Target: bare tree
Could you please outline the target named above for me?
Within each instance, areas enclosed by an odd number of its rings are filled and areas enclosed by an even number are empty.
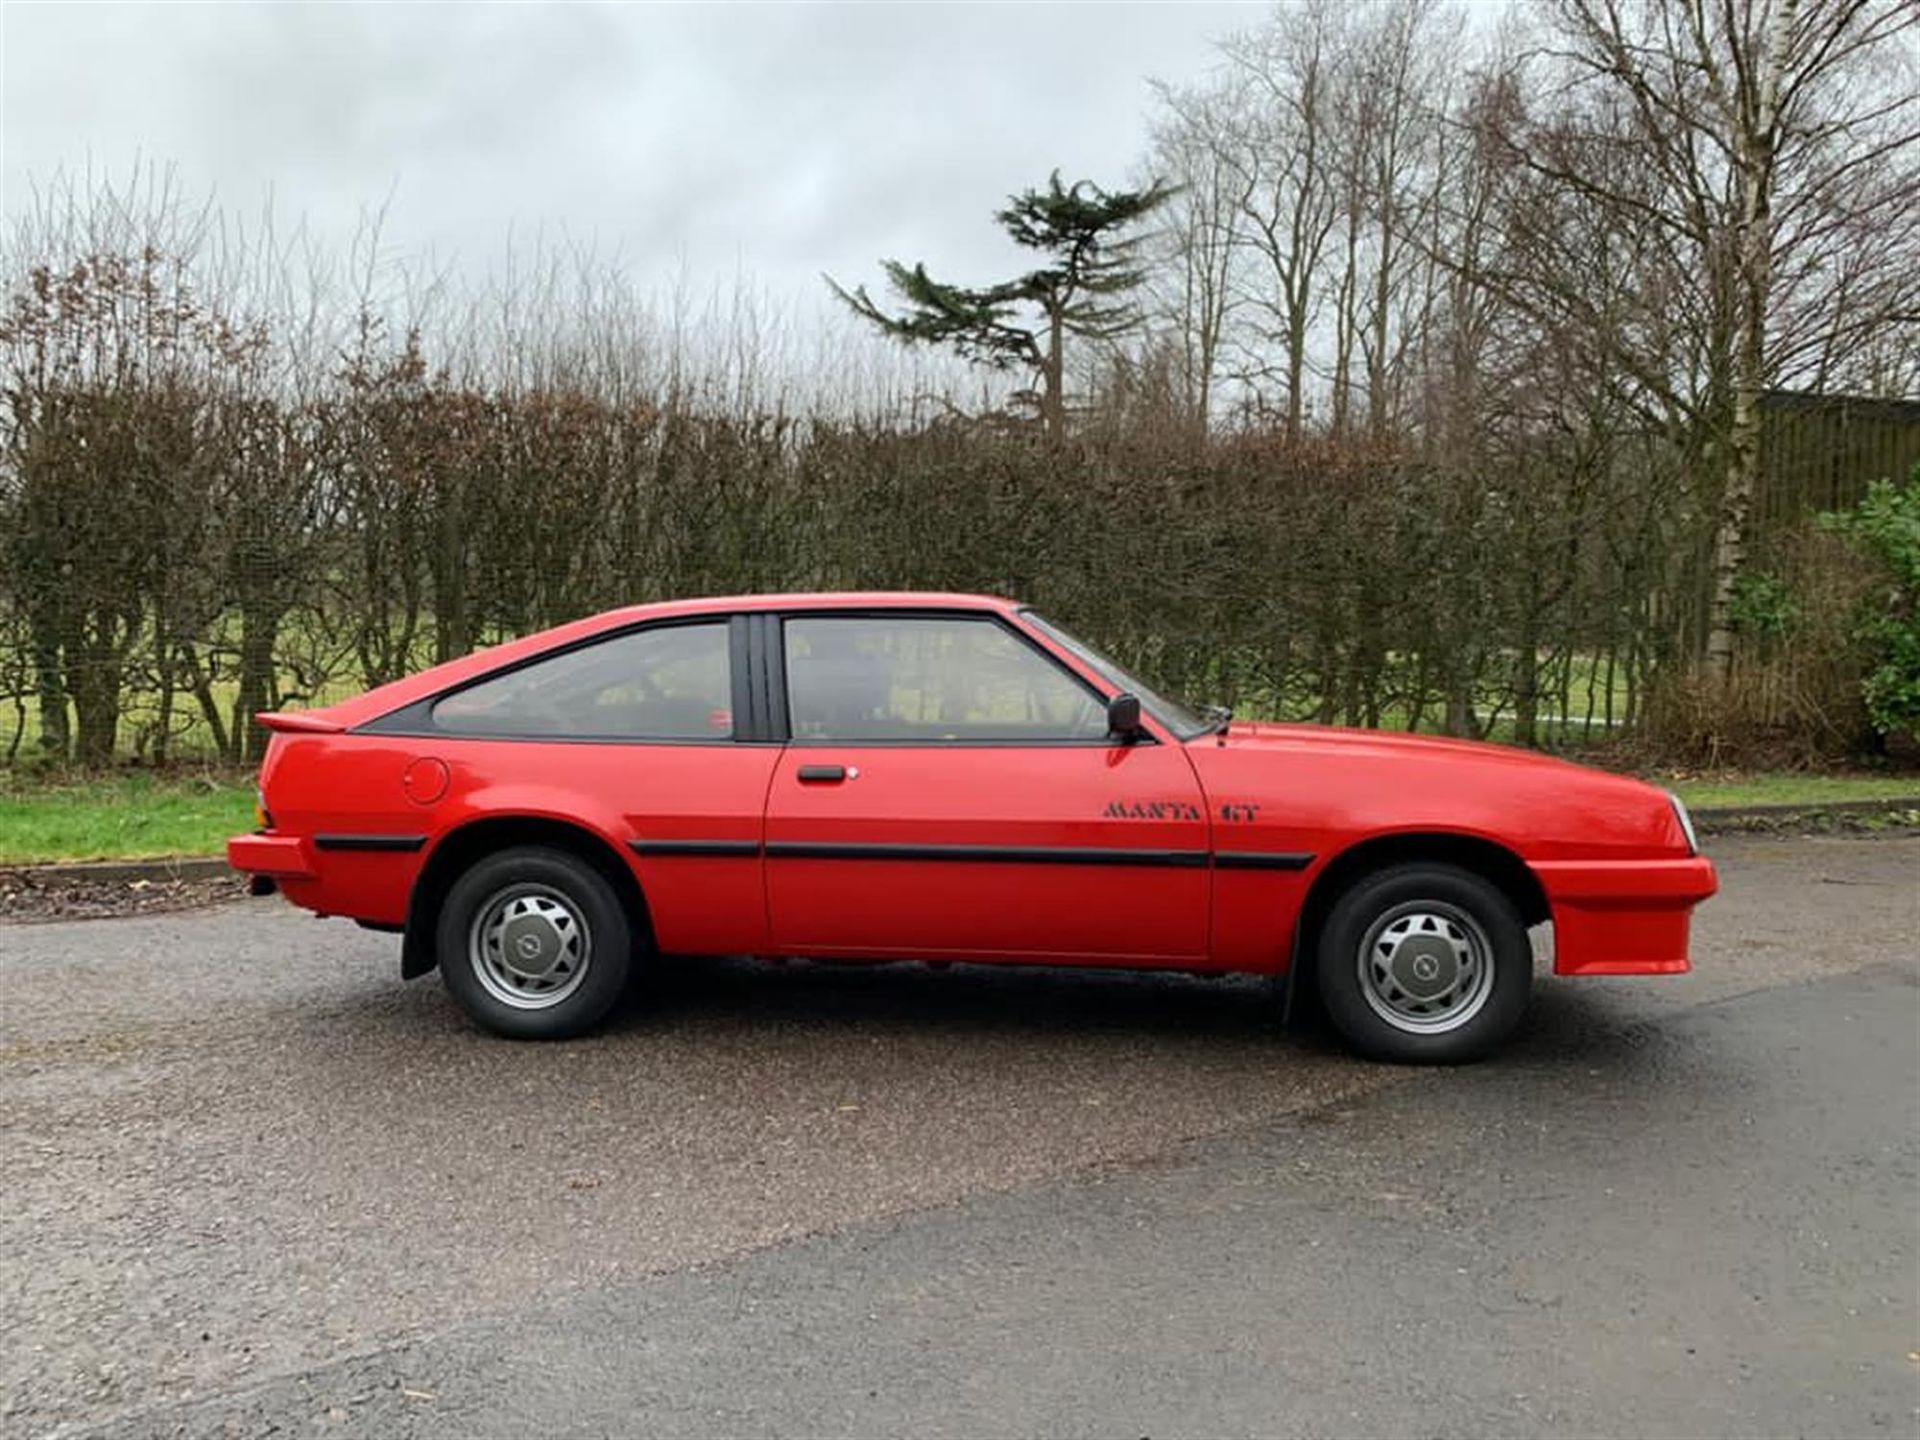
[[[1358,12],[1322,0],[1277,8],[1264,23],[1225,37],[1218,71],[1196,86],[1159,86],[1163,112],[1155,158],[1192,193],[1191,216],[1209,243],[1189,239],[1173,252],[1181,271],[1200,258],[1212,283],[1227,266],[1229,292],[1188,320],[1193,351],[1232,357],[1228,369],[1262,407],[1280,412],[1288,439],[1300,440],[1314,398],[1325,391],[1331,430],[1345,435],[1354,409],[1364,410],[1368,439],[1377,444],[1394,432],[1425,318],[1433,306],[1431,262],[1423,260],[1415,233],[1434,216],[1448,78],[1458,55],[1459,13],[1436,0],[1389,0]]]
[[[1253,187],[1246,167],[1222,140],[1230,133],[1229,94],[1214,84],[1178,87],[1156,82],[1155,88],[1164,112],[1153,127],[1150,162],[1154,174],[1179,176],[1178,186],[1163,206],[1159,257],[1146,282],[1156,318],[1172,330],[1183,401],[1196,427],[1204,432],[1211,418],[1228,330],[1236,305],[1234,273],[1243,215]]]
[[[1342,166],[1349,193],[1349,224],[1359,233],[1350,249],[1359,272],[1347,292],[1354,316],[1348,323],[1363,371],[1368,434],[1377,445],[1400,429],[1409,355],[1419,346],[1419,320],[1429,305],[1420,285],[1428,271],[1418,241],[1436,201],[1450,74],[1459,62],[1460,13],[1431,0],[1390,0],[1365,10],[1353,40],[1354,60],[1341,103]]]
[[[1304,417],[1312,335],[1326,279],[1322,259],[1337,216],[1336,157],[1332,130],[1339,77],[1341,11],[1321,0],[1298,10],[1277,9],[1266,26],[1230,37],[1221,48],[1231,63],[1228,120],[1220,132],[1226,156],[1241,177],[1242,245],[1250,259],[1240,285],[1257,325],[1255,343],[1278,348],[1287,437],[1298,440]],[[1257,352],[1247,371],[1258,376],[1264,369]]]
[[[1735,651],[1731,607],[1746,550],[1748,519],[1761,463],[1761,396],[1771,386],[1793,378],[1843,374],[1894,326],[1913,323],[1915,284],[1912,213],[1920,190],[1915,171],[1920,99],[1911,50],[1904,43],[1920,14],[1895,0],[1554,0],[1547,39],[1532,57],[1535,80],[1558,97],[1550,112],[1509,135],[1515,153],[1533,173],[1581,200],[1613,212],[1643,243],[1664,296],[1649,295],[1640,332],[1602,324],[1595,334],[1616,361],[1694,430],[1693,447],[1717,474],[1711,591],[1704,647],[1710,673],[1724,683]],[[1569,275],[1549,303],[1565,311],[1591,309],[1572,289]],[[1659,314],[1683,319],[1677,329],[1661,326]]]

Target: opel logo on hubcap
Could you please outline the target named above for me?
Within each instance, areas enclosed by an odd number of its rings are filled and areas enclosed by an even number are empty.
[[[523,934],[516,940],[516,947],[521,958],[525,960],[533,960],[539,958],[542,948],[540,940],[535,934]]]
[[[1421,981],[1431,981],[1438,977],[1439,969],[1439,962],[1433,955],[1422,954],[1415,957],[1411,967],[1414,978]]]

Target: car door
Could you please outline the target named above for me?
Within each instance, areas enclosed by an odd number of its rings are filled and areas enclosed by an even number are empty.
[[[873,958],[900,956],[1104,963],[1199,963],[1207,953],[1208,823],[1198,782],[1181,745],[1155,736],[1120,744],[1107,736],[1105,698],[993,612],[880,612],[794,613],[764,631],[770,687],[783,702],[790,741],[775,768],[767,798],[764,872],[773,940],[784,953]]]

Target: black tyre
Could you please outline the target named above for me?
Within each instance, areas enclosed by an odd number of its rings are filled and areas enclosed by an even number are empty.
[[[527,1039],[557,1039],[579,1034],[600,1022],[622,993],[634,968],[635,926],[610,881],[593,866],[564,851],[539,846],[501,850],[474,863],[451,887],[442,906],[435,937],[441,973],[456,1002],[480,1025],[501,1035]]]
[[[1445,864],[1415,863],[1387,868],[1359,880],[1338,898],[1321,929],[1316,950],[1317,984],[1330,1020],[1356,1050],[1373,1058],[1407,1063],[1457,1063],[1482,1057],[1514,1032],[1527,1009],[1534,961],[1526,928],[1514,904],[1499,888],[1472,872]]]

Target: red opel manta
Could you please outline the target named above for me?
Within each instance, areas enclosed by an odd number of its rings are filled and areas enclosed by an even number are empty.
[[[1315,985],[1335,1026],[1363,1053],[1397,1061],[1458,1061],[1482,1054],[1516,1029],[1535,968],[1528,928],[1551,920],[1557,975],[1673,974],[1686,971],[1690,910],[1717,888],[1679,799],[1649,785],[1517,749],[1433,738],[1235,720],[1188,711],[1031,610],[1002,599],[952,593],[761,595],[619,609],[453,661],[324,709],[261,716],[273,733],[261,776],[260,830],[229,841],[231,864],[300,906],[403,934],[402,975],[439,968],[456,1001],[483,1027],[518,1038],[560,1038],[592,1028],[651,954],[787,956],[846,961],[923,960],[1254,973]]]

